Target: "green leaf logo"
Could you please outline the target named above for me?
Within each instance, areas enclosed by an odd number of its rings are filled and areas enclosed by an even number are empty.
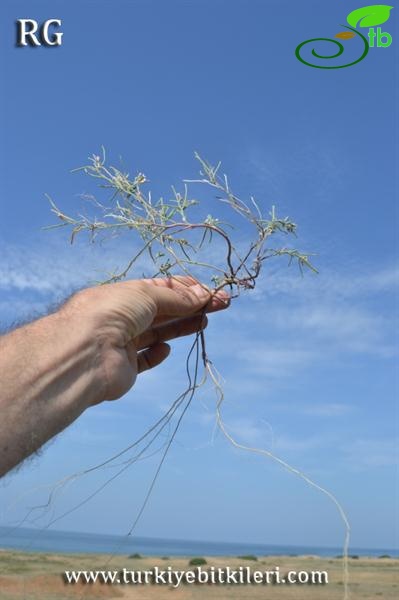
[[[364,27],[373,27],[385,23],[389,19],[390,11],[393,7],[386,5],[372,5],[353,10],[347,17],[347,21],[351,26],[356,28],[357,26]]]

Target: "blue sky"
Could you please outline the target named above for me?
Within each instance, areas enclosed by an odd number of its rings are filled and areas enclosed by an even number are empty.
[[[303,66],[294,56],[295,47],[306,38],[334,36],[358,3],[261,1],[85,1],[78,2],[4,2],[0,22],[1,90],[0,313],[2,327],[41,312],[106,269],[124,265],[135,242],[128,237],[96,247],[83,238],[71,247],[64,232],[40,230],[53,222],[44,193],[49,193],[63,209],[76,213],[81,205],[79,194],[96,192],[89,180],[70,172],[103,144],[115,164],[121,155],[130,172],[145,171],[155,194],[164,193],[184,178],[196,176],[195,149],[213,161],[221,160],[235,190],[244,197],[254,195],[266,213],[273,204],[299,224],[297,246],[313,253],[320,275],[302,277],[282,261],[274,264],[253,293],[240,298],[226,313],[211,316],[207,334],[209,355],[225,379],[225,419],[230,431],[244,443],[268,448],[335,494],[349,515],[353,546],[394,547],[396,526],[395,455],[397,451],[397,311],[399,271],[397,264],[397,211],[394,71],[396,8],[383,28],[394,36],[391,48],[371,49],[366,59],[353,67],[331,71]],[[146,536],[284,544],[341,546],[343,526],[333,505],[323,496],[270,461],[234,450],[214,427],[215,395],[209,386],[194,402],[167,460],[137,533]],[[143,377],[123,400],[91,409],[35,459],[1,484],[3,523],[12,522],[46,492],[38,488],[98,462],[132,442],[169,405],[184,385],[184,358],[191,340],[178,340],[167,363]],[[155,467],[154,458],[140,462],[87,505],[57,524],[60,529],[121,533],[128,531]],[[15,48],[16,18],[62,18],[63,44],[60,48]],[[62,512],[90,493],[95,480],[78,481],[55,500],[54,511]],[[348,53],[355,52],[357,40],[348,40]],[[246,234],[236,222],[238,237]]]

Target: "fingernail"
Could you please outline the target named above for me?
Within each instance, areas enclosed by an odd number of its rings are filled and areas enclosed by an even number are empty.
[[[207,287],[199,284],[190,287],[191,290],[200,300],[204,300],[210,296],[210,293]]]

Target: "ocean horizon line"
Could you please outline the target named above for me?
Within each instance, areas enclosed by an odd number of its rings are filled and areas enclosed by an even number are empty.
[[[342,555],[342,547],[336,546],[261,543],[257,542],[234,542],[203,540],[190,540],[179,538],[161,538],[150,536],[129,536],[121,534],[76,531],[54,530],[4,525],[0,527],[0,548],[40,552],[77,553],[104,553],[113,552],[117,554],[124,554],[134,552],[150,556],[162,555],[167,554],[173,556],[194,556],[200,554],[208,556],[232,556],[244,554],[252,554],[261,556],[274,555],[307,555],[330,556]],[[350,547],[350,555],[367,556],[375,556],[388,555],[394,557],[399,557],[399,548]]]

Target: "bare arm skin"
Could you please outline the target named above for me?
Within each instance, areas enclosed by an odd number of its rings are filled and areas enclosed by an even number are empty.
[[[206,326],[204,313],[228,307],[228,296],[223,292],[213,295],[191,278],[183,277],[178,279],[159,279],[128,281],[84,290],[72,296],[59,311],[18,329],[0,338],[0,476],[6,473],[66,427],[90,406],[104,401],[117,399],[127,392],[134,383],[138,374],[161,363],[169,354],[170,348],[164,341],[195,332]]]

